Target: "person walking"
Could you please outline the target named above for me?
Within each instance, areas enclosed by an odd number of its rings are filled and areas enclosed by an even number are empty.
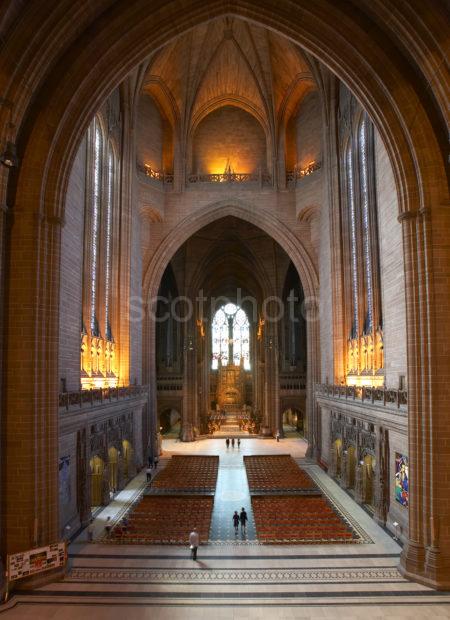
[[[231,441],[232,448],[234,448],[235,444],[235,441],[234,436]]]
[[[157,455],[155,455],[154,460],[154,467],[156,471],[159,461],[159,456]]]
[[[240,521],[240,517],[239,516],[238,511],[235,511],[232,518],[233,520],[233,522],[236,536],[238,533],[238,529]]]
[[[242,507],[241,512],[239,516],[241,527],[241,531],[242,533],[246,534],[246,526],[248,519],[248,517],[244,507]]]
[[[226,446],[228,450],[230,443],[230,439],[228,438],[226,438]]]
[[[239,437],[237,440],[237,447],[240,448],[241,441]]]
[[[151,482],[152,476],[152,471],[151,467],[147,467],[146,470],[146,478],[147,482]]]
[[[189,541],[191,553],[191,559],[195,561],[197,560],[197,550],[200,543],[199,535],[196,528],[195,527],[191,533],[190,533],[189,537]]]
[[[105,530],[107,535],[109,535],[111,531],[112,527],[111,516],[108,516],[105,525]]]
[[[280,440],[280,435],[279,431],[277,431],[276,436],[276,441],[279,442]]]

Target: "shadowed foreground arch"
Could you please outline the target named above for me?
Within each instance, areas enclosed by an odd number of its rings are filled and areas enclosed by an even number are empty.
[[[450,444],[448,440],[450,387],[448,382],[450,329],[448,302],[450,295],[449,205],[443,141],[445,133],[445,58],[446,12],[439,0],[428,3],[363,0],[358,4],[328,0],[294,3],[283,0],[271,3],[254,0],[197,0],[160,2],[150,9],[144,0],[83,2],[73,3],[63,0],[52,5],[32,0],[23,7],[15,26],[8,31],[0,57],[0,90],[13,107],[21,167],[9,176],[3,167],[0,174],[1,204],[14,209],[9,241],[8,278],[5,319],[8,338],[5,358],[7,374],[1,413],[6,417],[4,440],[8,473],[4,467],[2,549],[16,552],[30,545],[37,519],[39,544],[53,542],[58,536],[57,450],[58,380],[58,324],[60,237],[64,216],[64,203],[71,166],[86,126],[109,93],[154,50],[189,28],[218,16],[232,14],[278,31],[303,47],[331,69],[356,94],[371,115],[387,149],[395,175],[403,229],[406,281],[409,395],[409,427],[411,487],[409,541],[403,556],[404,572],[438,587],[450,587],[450,506],[447,498],[450,475]],[[9,109],[0,106],[1,138],[6,136]],[[8,4],[13,21],[16,9],[12,1]],[[132,137],[125,139],[125,149],[132,149]],[[133,105],[132,93],[128,91],[128,105]]]

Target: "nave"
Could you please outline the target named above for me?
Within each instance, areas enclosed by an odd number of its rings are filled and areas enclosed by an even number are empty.
[[[163,441],[163,452],[155,480],[164,473],[173,457],[220,457],[209,540],[201,542],[197,562],[190,560],[188,545],[160,544],[120,544],[104,534],[107,517],[117,524],[131,507],[150,494],[144,471],[140,472],[108,506],[98,512],[94,522],[94,542],[88,542],[86,529],[70,544],[68,570],[63,581],[15,595],[6,614],[7,618],[78,618],[88,606],[95,606],[96,618],[185,618],[204,618],[214,613],[220,618],[382,618],[394,613],[399,618],[410,618],[413,610],[417,618],[450,617],[449,595],[404,580],[397,569],[401,549],[393,537],[378,526],[367,512],[353,501],[350,496],[305,455],[306,442],[299,440],[244,439],[239,448],[226,448],[224,439],[211,439],[188,444],[171,439]],[[288,453],[358,534],[354,544],[264,544],[257,535],[244,459],[284,458]],[[245,506],[250,517],[246,535],[235,535],[231,520],[232,510]]]

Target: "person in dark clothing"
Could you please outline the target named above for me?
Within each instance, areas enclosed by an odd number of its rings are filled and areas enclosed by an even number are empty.
[[[241,532],[246,533],[246,526],[248,519],[248,517],[244,507],[242,507],[241,512],[239,516],[241,527]]]
[[[237,440],[237,445],[239,449],[240,447],[241,441],[239,437]]]
[[[235,444],[235,441],[234,436],[231,441],[232,448],[234,448]]]
[[[226,446],[228,449],[230,444],[230,440],[228,437],[226,440]]]
[[[159,457],[157,454],[154,458],[154,467],[156,471],[159,461]]]
[[[237,534],[240,521],[240,519],[239,515],[237,511],[235,511],[232,518],[233,520],[234,528],[235,530],[235,534]]]

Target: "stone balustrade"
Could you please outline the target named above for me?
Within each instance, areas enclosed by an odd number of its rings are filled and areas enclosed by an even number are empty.
[[[68,411],[75,408],[92,407],[111,402],[134,398],[147,394],[148,390],[146,386],[125,386],[121,387],[108,387],[68,392],[59,393],[59,408]]]
[[[364,386],[333,385],[329,384],[316,384],[316,394],[322,396],[346,400],[360,401],[362,403],[368,403],[386,406],[393,405],[398,408],[407,406],[407,390],[392,389],[380,387]]]

